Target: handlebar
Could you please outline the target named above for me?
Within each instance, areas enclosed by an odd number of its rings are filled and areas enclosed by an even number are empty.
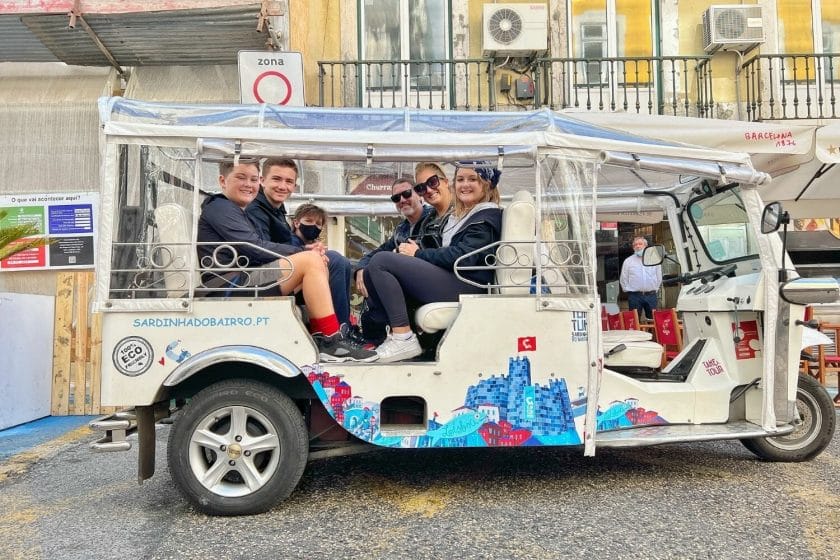
[[[670,285],[689,284],[698,279],[708,278],[713,282],[732,273],[737,269],[737,264],[730,264],[728,265],[715,267],[705,270],[691,273],[687,273],[668,278],[663,278],[663,285],[670,286]]]

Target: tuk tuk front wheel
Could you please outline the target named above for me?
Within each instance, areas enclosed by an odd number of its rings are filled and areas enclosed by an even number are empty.
[[[836,421],[835,409],[830,397],[823,387],[811,376],[799,375],[796,401],[795,406],[799,419],[794,422],[795,428],[791,433],[779,436],[740,440],[744,446],[762,459],[783,462],[798,462],[810,460],[822,452],[829,444],[834,434]]]
[[[246,515],[264,512],[291,494],[302,476],[308,457],[308,434],[301,412],[290,398],[271,385],[247,380],[229,380],[212,385],[199,392],[185,407],[173,426],[168,440],[168,459],[171,475],[181,491],[198,510],[210,515]]]

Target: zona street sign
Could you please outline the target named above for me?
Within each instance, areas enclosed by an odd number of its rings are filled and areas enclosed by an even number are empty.
[[[302,57],[300,52],[251,51],[238,51],[238,61],[240,85],[240,102],[244,104],[257,104],[264,103],[293,106],[305,106]]]

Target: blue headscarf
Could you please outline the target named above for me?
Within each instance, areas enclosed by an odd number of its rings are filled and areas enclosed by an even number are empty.
[[[490,184],[490,189],[493,189],[497,187],[501,173],[498,169],[494,167],[488,161],[478,160],[473,161],[462,161],[456,162],[456,173],[458,168],[472,168],[479,176]]]

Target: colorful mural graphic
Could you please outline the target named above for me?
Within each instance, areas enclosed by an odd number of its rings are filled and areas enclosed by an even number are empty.
[[[596,414],[597,426],[597,431],[601,431],[612,430],[637,426],[660,425],[668,424],[668,422],[655,411],[649,411],[639,406],[638,399],[632,398],[628,398],[622,401],[613,401],[607,409],[603,411],[599,409]]]
[[[509,357],[507,374],[493,375],[467,387],[463,405],[451,411],[449,418],[442,422],[436,411],[428,421],[426,433],[421,435],[391,436],[380,432],[381,413],[379,403],[365,400],[362,396],[353,394],[352,388],[347,382],[323,369],[324,363],[307,369],[307,377],[330,415],[349,432],[360,439],[382,446],[412,448],[451,447],[492,447],[580,445],[582,441],[574,419],[583,416],[586,410],[587,396],[583,387],[578,387],[576,400],[571,401],[564,378],[550,379],[547,385],[531,382],[531,361],[526,357]],[[639,408],[635,399],[612,403],[606,411],[598,411],[598,431],[623,427],[668,423],[655,412]]]

